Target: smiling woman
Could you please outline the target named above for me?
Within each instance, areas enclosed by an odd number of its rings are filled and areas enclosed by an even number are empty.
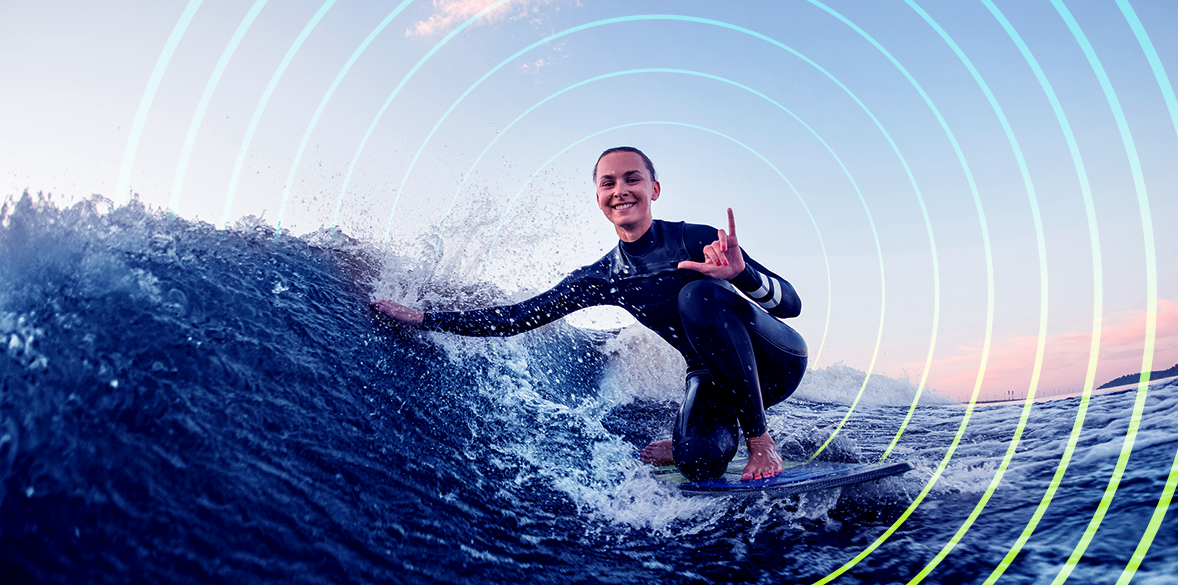
[[[738,432],[743,431],[750,457],[741,479],[757,479],[780,474],[783,464],[768,429],[764,410],[792,395],[806,370],[807,348],[799,334],[778,319],[798,316],[802,304],[791,284],[746,256],[737,241],[734,214],[728,209],[728,231],[701,225],[653,220],[651,204],[659,198],[661,188],[651,160],[636,147],[617,147],[604,151],[593,168],[597,204],[620,238],[618,246],[596,263],[580,268],[547,292],[515,305],[468,311],[423,313],[384,299],[373,304],[376,309],[402,325],[474,336],[513,335],[544,325],[583,307],[605,305],[622,307],[681,353],[687,362],[686,391],[671,440],[655,441],[642,450],[641,460],[656,465],[674,464],[692,480],[719,477],[736,454]]]
[[[651,203],[657,200],[661,190],[653,164],[648,157],[637,148],[629,147],[616,147],[603,151],[594,168],[593,179],[597,189],[597,202],[599,207],[615,227],[621,240],[631,242],[637,240],[650,226],[652,219]],[[639,158],[646,171],[645,178],[641,169],[634,168],[634,157]],[[633,155],[614,157],[608,155],[622,153]],[[609,157],[604,168],[601,162]]]

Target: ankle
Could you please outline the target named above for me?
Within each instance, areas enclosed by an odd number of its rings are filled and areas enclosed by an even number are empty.
[[[764,433],[758,436],[750,437],[746,437],[746,444],[750,446],[755,446],[775,445],[775,442],[767,430]]]

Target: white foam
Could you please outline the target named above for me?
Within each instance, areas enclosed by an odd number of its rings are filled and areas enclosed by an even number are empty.
[[[865,406],[910,406],[917,392],[917,385],[907,379],[892,378],[874,373],[867,382],[867,387],[863,388],[864,381],[867,377],[866,373],[845,365],[840,362],[827,367],[808,370],[794,396],[808,401],[848,405],[852,404],[856,396],[863,390],[859,404]],[[926,386],[921,393],[920,404],[955,404],[956,402]]]
[[[634,331],[613,341],[606,354],[628,356],[614,361],[598,394],[582,397],[571,406],[547,399],[537,391],[544,362],[535,346],[517,338],[498,339],[493,347],[483,340],[440,335],[435,339],[457,367],[469,367],[474,356],[486,358],[493,364],[477,390],[481,396],[494,401],[498,407],[479,414],[487,423],[506,430],[484,447],[507,457],[502,468],[515,471],[515,481],[509,481],[507,489],[527,489],[528,484],[538,481],[564,495],[574,505],[579,516],[593,520],[587,530],[615,534],[618,528],[671,537],[704,533],[735,517],[746,525],[751,540],[768,524],[821,520],[838,501],[838,490],[796,498],[763,498],[758,501],[725,497],[685,497],[674,485],[655,479],[650,467],[636,461],[633,445],[605,429],[600,422],[620,401],[634,395],[630,384],[644,379],[655,394],[670,392],[677,398],[681,390],[682,365],[677,375],[653,374],[654,366],[638,367],[628,360],[642,360],[643,352],[656,347],[644,333]]]
[[[603,391],[620,403],[625,403],[637,397],[657,401],[677,400],[682,396],[686,366],[682,355],[652,331],[640,325],[624,328],[598,349],[609,358],[601,385]]]

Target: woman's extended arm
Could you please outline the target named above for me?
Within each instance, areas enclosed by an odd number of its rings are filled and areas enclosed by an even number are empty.
[[[449,332],[469,336],[509,336],[542,326],[581,308],[605,303],[599,283],[593,278],[591,270],[581,269],[567,277],[550,290],[516,304],[462,311],[428,312],[423,313],[387,300],[375,301],[374,308],[401,324],[410,327]]]

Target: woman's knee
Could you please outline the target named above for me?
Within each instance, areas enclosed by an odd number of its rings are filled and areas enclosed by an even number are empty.
[[[678,295],[678,306],[680,315],[686,324],[691,321],[698,322],[709,322],[714,316],[717,310],[721,308],[722,304],[717,302],[722,294],[729,292],[723,287],[710,279],[704,279],[690,282],[681,289]]]
[[[724,474],[735,453],[735,448],[725,449],[726,445],[717,444],[715,440],[705,437],[690,437],[673,442],[673,455],[676,466],[680,472],[691,481],[719,478]]]

